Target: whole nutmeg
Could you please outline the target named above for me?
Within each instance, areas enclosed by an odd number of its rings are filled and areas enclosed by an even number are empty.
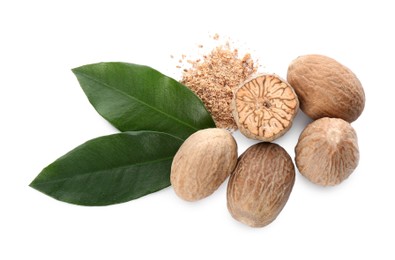
[[[225,180],[233,170],[237,162],[237,144],[234,138],[227,130],[214,128],[197,131],[185,140],[177,152],[173,160],[171,168],[171,183],[177,195],[181,198],[188,201],[194,201],[202,199],[212,194]]]
[[[292,87],[287,82],[276,75],[264,74],[248,80],[244,82],[241,86],[234,91],[234,95],[231,106],[233,115],[239,129],[242,134],[250,138],[265,141],[271,141],[285,134],[290,129],[293,120],[298,111],[299,105],[298,99]]]
[[[293,187],[295,179],[295,171],[293,163],[287,152],[279,145],[272,143],[258,143],[247,149],[240,157],[236,167],[229,180],[227,190],[227,207],[233,218],[243,223],[253,227],[262,227],[272,222],[279,214],[285,205],[289,197]]]
[[[297,167],[301,174],[314,183],[325,186],[338,184],[347,178],[354,171],[358,164],[359,158],[359,152],[356,132],[349,123],[341,119],[333,118],[321,118],[311,123],[304,129],[299,138],[295,151],[295,159]]]
[[[355,121],[363,111],[365,103],[365,95],[361,83],[356,76],[350,69],[331,58],[321,55],[306,55],[296,58],[289,66],[287,76],[288,81],[294,89],[298,96],[301,110],[313,119],[317,119],[325,117],[341,118],[349,122]]]

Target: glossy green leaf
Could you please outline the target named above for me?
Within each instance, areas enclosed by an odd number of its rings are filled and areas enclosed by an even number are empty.
[[[86,95],[91,103],[100,114],[120,131],[143,130],[148,129],[172,134],[181,138],[185,139],[191,134],[200,129],[214,127],[215,125],[211,116],[207,111],[199,98],[189,89],[172,78],[168,77],[149,67],[140,65],[116,62],[100,63],[87,65],[73,69],[73,71]]]
[[[109,205],[128,201],[162,189],[170,185],[170,171],[172,159],[184,140],[168,134],[152,131],[136,131],[120,133],[93,139],[79,146],[58,159],[44,169],[33,181],[30,186],[58,200],[81,205]]]

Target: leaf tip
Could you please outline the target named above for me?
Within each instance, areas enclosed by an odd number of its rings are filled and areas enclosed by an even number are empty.
[[[29,183],[31,184],[28,184],[29,187],[37,190],[36,185],[36,179],[33,180]]]
[[[80,68],[81,67],[74,67],[76,68],[72,68],[71,71],[75,74],[77,74]]]

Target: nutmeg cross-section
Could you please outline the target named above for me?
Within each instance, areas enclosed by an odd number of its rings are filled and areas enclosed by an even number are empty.
[[[275,75],[261,75],[243,83],[235,92],[232,105],[234,118],[241,132],[247,137],[264,141],[271,141],[283,135],[290,127],[299,107],[298,99],[292,87],[285,81]]]

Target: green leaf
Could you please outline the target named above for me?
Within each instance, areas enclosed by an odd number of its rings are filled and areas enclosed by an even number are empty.
[[[75,204],[95,206],[114,204],[128,201],[162,189],[170,185],[170,171],[172,160],[183,140],[177,137],[164,133],[152,131],[137,131],[120,133],[93,139],[79,146],[58,159],[44,169],[33,181],[30,186],[58,200]]]
[[[149,67],[140,65],[116,62],[109,63],[100,63],[87,65],[76,68],[72,70],[76,76],[81,86],[91,103],[100,114],[114,126],[121,131],[144,130],[148,129],[171,134],[184,139],[199,129],[215,127],[215,123],[199,98],[189,89],[172,78],[168,77]]]

